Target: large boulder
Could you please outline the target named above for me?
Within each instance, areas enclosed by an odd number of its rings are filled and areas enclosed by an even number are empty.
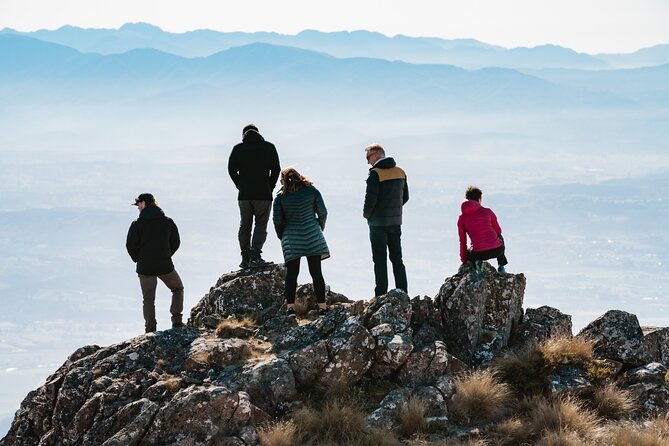
[[[655,362],[660,362],[669,368],[669,328],[665,327],[664,328],[652,327],[641,327],[644,335],[643,343],[649,356],[648,360]]]
[[[482,271],[477,271],[468,264],[463,264],[456,275],[446,279],[435,299],[435,305],[441,312],[444,338],[450,352],[459,358],[471,364],[483,362],[492,359],[492,353],[508,345],[514,328],[522,321],[522,305],[526,281],[523,274],[498,273],[492,266],[484,261]]]
[[[592,340],[594,344],[594,353],[599,358],[616,360],[622,362],[627,368],[640,366],[648,362],[648,355],[644,343],[644,336],[636,316],[620,310],[610,310],[581,330],[577,336]]]
[[[514,337],[514,343],[518,344],[539,343],[553,337],[572,337],[572,325],[571,316],[563,313],[559,310],[548,306],[542,306],[537,308],[527,308],[523,317],[523,321],[518,328]]]
[[[223,275],[218,280],[215,286],[211,288],[208,294],[204,296],[192,310],[188,323],[189,326],[215,328],[217,324],[227,317],[232,316],[239,318],[248,317],[261,323],[276,315],[284,302],[285,276],[286,272],[284,264],[271,264],[263,268],[240,270]]]

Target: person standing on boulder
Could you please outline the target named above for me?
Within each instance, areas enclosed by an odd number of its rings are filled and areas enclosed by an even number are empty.
[[[499,272],[506,272],[505,267],[508,262],[505,256],[505,246],[501,228],[493,211],[481,205],[482,197],[482,191],[478,187],[470,186],[466,191],[464,200],[461,205],[462,213],[459,217],[457,222],[460,244],[460,258],[462,263],[473,262],[478,271],[481,267],[481,261],[497,258]],[[471,248],[467,249],[467,235],[471,242]]]
[[[406,269],[402,259],[401,237],[402,212],[404,204],[409,200],[409,193],[406,173],[396,163],[392,157],[386,157],[384,149],[381,145],[375,144],[365,148],[367,163],[371,166],[366,183],[366,191],[363,209],[363,215],[368,221],[375,277],[375,296],[386,294],[388,290],[387,253],[392,264],[395,283],[395,288],[408,292]]]
[[[242,142],[234,146],[230,155],[228,163],[228,172],[238,191],[238,201],[240,212],[240,223],[238,236],[242,259],[239,268],[259,267],[268,263],[260,257],[267,234],[267,229],[272,203],[272,192],[277,182],[280,170],[279,158],[275,146],[263,138],[254,124],[248,124],[242,130]],[[255,228],[252,227],[255,218]]]
[[[158,278],[172,291],[172,296],[170,309],[172,328],[183,327],[182,317],[184,294],[184,289],[181,279],[174,266],[172,257],[180,246],[180,239],[177,226],[171,218],[167,217],[158,205],[152,194],[148,193],[142,193],[135,200],[134,204],[140,212],[138,219],[132,222],[127,235],[126,246],[128,252],[133,261],[137,263],[136,271],[139,277],[143,298],[143,314],[145,322],[145,333],[156,332],[157,324],[155,313],[155,297]]]
[[[281,181],[282,187],[274,200],[273,209],[273,221],[277,235],[281,242],[285,264],[287,268],[285,290],[285,295],[288,307],[287,315],[294,315],[294,303],[301,258],[306,257],[321,315],[325,314],[327,310],[325,297],[325,284],[321,268],[321,261],[330,257],[329,250],[323,234],[327,215],[327,209],[320,193],[313,185],[313,183],[293,168],[286,168],[281,173]]]

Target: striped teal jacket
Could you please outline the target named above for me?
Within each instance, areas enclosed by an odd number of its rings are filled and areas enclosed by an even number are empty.
[[[285,262],[302,257],[320,255],[323,260],[330,256],[329,250],[322,231],[324,229],[327,216],[327,210],[320,193],[314,186],[309,186],[288,194],[279,193],[276,197],[273,204],[273,220],[277,235],[281,241],[282,248]]]

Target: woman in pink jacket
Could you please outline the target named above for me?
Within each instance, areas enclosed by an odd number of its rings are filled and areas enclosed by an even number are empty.
[[[505,256],[505,248],[501,230],[496,216],[492,210],[481,206],[482,190],[471,185],[466,191],[465,198],[461,205],[462,214],[458,217],[458,228],[460,244],[460,256],[462,263],[472,261],[479,270],[483,260],[497,258],[499,272],[506,272],[505,266],[508,262]],[[467,235],[471,242],[471,248],[467,250]]]

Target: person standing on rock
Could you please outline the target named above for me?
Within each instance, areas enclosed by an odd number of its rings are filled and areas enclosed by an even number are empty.
[[[457,222],[460,244],[460,258],[462,263],[473,262],[478,271],[481,266],[481,261],[497,258],[499,272],[506,272],[505,267],[508,262],[505,256],[505,246],[501,228],[493,211],[481,205],[482,197],[482,190],[471,185],[466,191],[464,200],[461,205],[462,213],[459,217]],[[467,235],[471,242],[471,248],[467,249]]]
[[[238,191],[238,201],[240,212],[240,223],[238,236],[242,259],[239,268],[260,267],[268,263],[260,257],[267,234],[267,229],[272,203],[272,192],[277,182],[280,170],[279,158],[275,146],[263,138],[254,124],[248,124],[242,130],[242,142],[234,146],[230,155],[228,163],[228,172]],[[255,218],[255,228],[252,227]]]
[[[385,295],[388,289],[387,254],[392,264],[395,283],[395,288],[408,292],[406,269],[402,259],[401,237],[402,212],[404,204],[409,200],[409,193],[406,173],[396,163],[392,157],[386,157],[384,148],[380,145],[374,144],[365,148],[367,163],[371,166],[366,183],[366,191],[363,210],[363,215],[368,221],[375,277],[375,296]]]
[[[184,289],[181,279],[174,266],[172,257],[180,246],[180,239],[177,226],[171,218],[167,217],[158,205],[152,194],[148,193],[141,193],[135,200],[134,204],[140,212],[138,219],[132,222],[127,235],[126,246],[128,252],[133,261],[137,264],[136,271],[139,277],[140,285],[143,297],[143,314],[145,322],[145,333],[156,331],[157,325],[155,314],[155,297],[158,278],[172,291],[172,296],[170,309],[172,328],[183,327],[182,317],[184,294]]]
[[[287,268],[285,290],[285,295],[288,307],[287,315],[294,315],[294,303],[300,266],[301,257],[306,257],[321,315],[325,314],[327,310],[325,297],[325,284],[321,268],[321,261],[330,257],[329,250],[323,232],[327,216],[327,209],[320,193],[313,185],[313,183],[293,168],[286,168],[281,173],[281,189],[274,200],[273,209],[273,221],[277,235],[281,242],[285,264]]]

